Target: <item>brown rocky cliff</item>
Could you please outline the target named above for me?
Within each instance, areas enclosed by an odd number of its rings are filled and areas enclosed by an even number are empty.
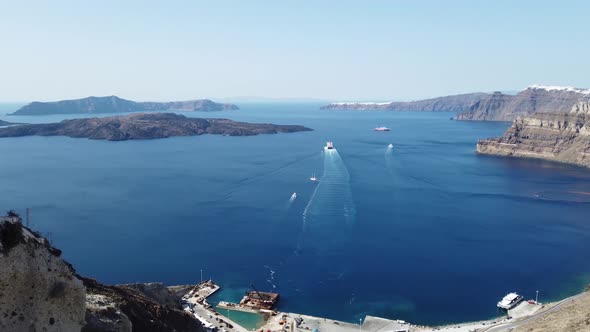
[[[480,140],[477,144],[477,152],[483,154],[517,157],[539,158],[590,167],[590,103],[582,102],[574,105],[569,113],[539,113],[526,117],[518,117],[502,137]]]
[[[456,119],[461,120],[511,121],[520,116],[527,116],[539,113],[558,113],[563,114],[568,113],[575,104],[582,101],[587,101],[590,95],[590,90],[580,89],[569,87],[538,86],[534,85],[527,88],[516,95],[507,95],[496,92],[492,95],[474,104],[467,110],[457,114]]]

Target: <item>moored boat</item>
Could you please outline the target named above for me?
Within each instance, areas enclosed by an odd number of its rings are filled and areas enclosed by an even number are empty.
[[[513,292],[508,294],[502,299],[502,300],[497,303],[497,307],[501,309],[508,310],[514,307],[520,303],[524,299],[523,296],[517,294],[517,293]]]
[[[382,127],[378,127],[374,128],[374,131],[390,131],[390,128],[381,126]]]

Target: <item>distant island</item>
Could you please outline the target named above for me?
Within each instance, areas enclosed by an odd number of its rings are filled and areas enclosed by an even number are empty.
[[[515,95],[505,94],[501,92],[487,93],[473,93],[449,96],[406,102],[394,102],[374,103],[358,102],[332,103],[320,108],[331,110],[373,110],[396,111],[433,111],[456,112],[456,120],[505,121],[511,121],[520,116],[526,116],[538,113],[567,113],[575,103],[590,99],[590,90],[571,87],[532,85]]]
[[[574,105],[569,113],[554,112],[550,113],[540,113],[525,117],[518,117],[502,137],[480,140],[477,144],[477,153],[504,156],[546,159],[590,167],[590,102],[582,102]]]
[[[115,141],[165,138],[177,136],[191,136],[207,134],[217,134],[235,136],[248,136],[262,134],[287,133],[305,131],[311,131],[312,129],[298,125],[259,124],[239,122],[226,119],[212,119],[192,118],[173,113],[142,113],[123,116],[65,120],[58,123],[18,125],[4,128],[0,128],[0,137],[45,136],[68,136],[68,137]]]
[[[227,110],[238,110],[238,105],[217,103],[207,99],[183,101],[161,102],[137,102],[120,98],[116,96],[108,96],[106,97],[89,97],[81,99],[56,101],[54,102],[33,102],[22,107],[10,115],[41,115],[64,114],[126,113],[131,112],[155,112],[178,111],[200,111],[207,112]]]
[[[16,123],[7,122],[7,121],[0,120],[0,126],[4,126],[15,125]]]

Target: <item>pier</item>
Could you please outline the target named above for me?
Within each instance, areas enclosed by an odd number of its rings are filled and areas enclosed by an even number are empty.
[[[199,320],[207,332],[214,332],[218,331],[225,332],[231,331],[242,332],[249,332],[249,331],[228,318],[221,315],[207,302],[207,298],[222,288],[211,280],[207,280],[196,285],[182,297],[181,302],[184,311],[192,315],[198,320]]]

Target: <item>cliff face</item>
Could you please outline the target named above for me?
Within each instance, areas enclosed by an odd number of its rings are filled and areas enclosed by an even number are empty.
[[[502,94],[501,92],[496,92],[491,95],[484,98],[476,102],[465,111],[460,112],[455,118],[459,120],[477,120],[504,121],[506,107],[512,100],[514,96]]]
[[[0,217],[0,331],[53,331],[57,332],[66,331],[79,331],[84,324],[85,306],[85,288],[80,280],[75,276],[75,272],[72,267],[60,258],[60,251],[52,248],[46,240],[37,234],[21,226],[19,218],[13,215],[5,217]]]
[[[82,114],[105,113],[115,113],[163,111],[210,111],[233,110],[238,109],[237,105],[229,104],[219,104],[207,99],[201,100],[180,101],[168,102],[136,102],[113,96],[106,97],[89,97],[81,99],[57,101],[55,102],[33,102],[23,107],[10,115],[38,115],[61,114]]]
[[[581,102],[574,105],[569,113],[538,113],[528,117],[518,117],[502,137],[480,140],[477,144],[477,153],[505,156],[538,158],[570,163],[590,168],[590,102]]]
[[[257,124],[240,122],[224,119],[209,119],[193,118],[173,113],[145,113],[123,116],[65,120],[58,123],[22,125],[3,128],[0,128],[0,137],[45,136],[64,136],[80,138],[100,139],[114,141],[164,138],[178,136],[191,136],[207,134],[219,134],[235,136],[245,136],[263,134],[285,133],[312,130],[302,126],[292,125]]]
[[[178,332],[182,331],[191,332],[204,332],[204,328],[195,318],[178,308],[157,301],[163,292],[155,289],[153,284],[144,287],[124,285],[112,286],[102,284],[92,279],[81,277],[87,290],[87,301],[86,324],[81,332],[118,331],[125,332],[134,331],[148,332],[173,331]],[[140,290],[148,291],[151,296],[147,295]],[[176,302],[180,301],[179,297]]]
[[[467,111],[471,105],[489,95],[485,93],[470,93],[464,94],[448,96],[408,102],[369,103],[358,102],[344,103],[333,103],[321,107],[321,109],[336,110],[376,110],[399,111],[434,111],[457,112]]]
[[[534,85],[527,88],[516,95],[505,95],[498,92],[475,103],[465,111],[458,113],[455,119],[463,120],[511,121],[520,116],[526,116],[537,113],[568,113],[572,106],[578,102],[587,100],[590,95],[590,90],[567,87],[535,86]]]
[[[0,217],[0,331],[5,332],[40,331],[71,332],[77,331],[90,332],[129,332],[133,331],[144,332],[203,332],[204,328],[194,317],[183,311],[179,304],[181,298],[161,284],[143,284],[112,286],[102,284],[94,280],[77,275],[73,267],[60,258],[61,251],[52,247],[46,239],[22,225],[20,218],[12,213],[5,217]]]

